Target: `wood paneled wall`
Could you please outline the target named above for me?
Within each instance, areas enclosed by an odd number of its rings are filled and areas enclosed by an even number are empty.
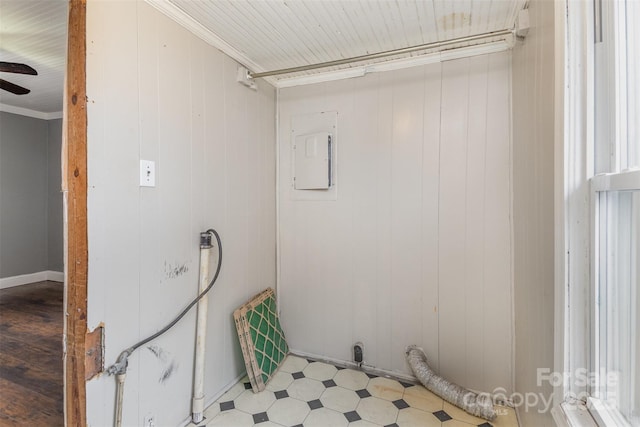
[[[529,8],[531,28],[526,38],[514,47],[513,56],[514,188],[514,279],[516,344],[515,349],[515,381],[517,391],[521,393],[535,393],[549,399],[554,391],[548,382],[539,382],[537,369],[542,368],[554,371],[554,128],[554,2],[530,1]],[[537,407],[519,408],[521,426],[550,427],[555,425],[550,414],[542,403]]]
[[[405,375],[410,372],[403,358],[406,345],[417,344],[424,348],[432,366],[449,379],[473,389],[492,391],[497,387],[512,391],[512,335],[511,112],[510,100],[511,54],[504,52],[345,80],[280,90],[279,104],[280,164],[281,317],[292,349],[333,359],[350,360],[353,342],[364,342],[366,364]],[[293,201],[289,136],[292,115],[337,110],[338,118],[337,201]]]
[[[232,317],[233,310],[257,292],[275,283],[275,90],[261,81],[256,92],[236,83],[237,64],[146,3],[88,1],[87,12],[88,180],[89,250],[88,322],[91,329],[104,321],[105,365],[114,364],[119,352],[167,325],[197,294],[199,262],[199,233],[211,227],[219,231],[225,248],[220,279],[209,295],[206,378],[206,396],[208,401],[245,371]],[[144,417],[153,414],[156,425],[179,425],[190,416],[195,326],[195,309],[165,335],[139,349],[130,359],[124,394],[123,425],[142,425]],[[90,425],[111,425],[114,411],[115,378],[104,376],[87,382],[87,418]],[[156,161],[156,188],[139,187],[139,159]]]

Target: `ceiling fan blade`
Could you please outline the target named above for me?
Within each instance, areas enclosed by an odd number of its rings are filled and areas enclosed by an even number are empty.
[[[2,79],[0,79],[0,89],[2,89],[10,92],[17,95],[22,95],[30,93],[30,90],[18,85],[12,83]]]
[[[0,61],[0,72],[5,72],[23,74],[34,75],[38,75],[37,71],[33,68],[25,64],[9,62],[4,62]]]

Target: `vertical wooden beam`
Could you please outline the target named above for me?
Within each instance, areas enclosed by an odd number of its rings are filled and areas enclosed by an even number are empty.
[[[87,283],[88,261],[87,220],[87,123],[86,100],[86,0],[70,0],[69,5],[68,46],[67,70],[64,109],[65,157],[63,161],[63,188],[66,204],[66,243],[65,348],[65,426],[86,426],[85,344],[85,336],[87,329]]]

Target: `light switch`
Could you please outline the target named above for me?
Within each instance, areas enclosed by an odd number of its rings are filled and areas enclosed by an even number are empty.
[[[147,160],[140,160],[140,186],[145,187],[155,187],[155,162]]]

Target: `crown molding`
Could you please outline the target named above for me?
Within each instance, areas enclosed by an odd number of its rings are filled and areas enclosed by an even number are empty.
[[[144,1],[201,39],[219,50],[253,72],[261,72],[266,70],[261,66],[239,51],[185,12],[169,0],[146,0]],[[265,80],[271,84],[275,85],[276,78],[266,78]]]
[[[386,61],[368,65],[357,66],[344,69],[286,78],[277,78],[273,76],[262,78],[266,81],[277,88],[283,88],[363,76],[368,73],[395,70],[455,59],[474,56],[507,50],[513,47],[513,41],[507,37],[503,40],[471,46],[451,49],[444,51],[418,55],[407,58]],[[267,71],[263,67],[229,44],[213,32],[197,21],[169,0],[144,0],[150,5],[209,44],[218,49],[248,69],[255,73]]]
[[[60,119],[64,116],[62,111],[56,112],[43,112],[25,108],[19,107],[14,106],[0,103],[0,111],[39,119],[46,120]]]

